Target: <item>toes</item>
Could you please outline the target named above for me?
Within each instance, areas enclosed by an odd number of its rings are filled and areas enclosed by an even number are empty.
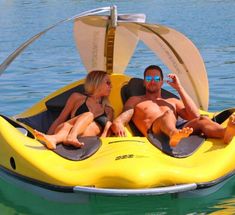
[[[188,128],[188,132],[190,135],[193,131],[193,128]]]
[[[44,136],[44,135],[40,133],[36,133],[38,134],[35,134],[36,138],[43,138]]]
[[[235,125],[235,114],[232,114],[229,119],[229,123],[232,123],[230,124]]]
[[[76,144],[78,147],[84,146],[84,143],[82,142],[80,142]]]
[[[83,146],[85,144],[82,142],[75,142],[71,144],[73,146],[79,148]]]
[[[71,145],[78,148],[84,145],[84,143],[82,142],[77,141],[79,140],[67,140],[67,141],[63,143],[66,145]]]
[[[181,133],[182,135],[186,134],[184,135],[189,135],[193,132],[193,128],[187,127],[184,128],[180,130],[179,129],[179,133]]]
[[[47,141],[46,146],[47,148],[52,150],[56,149],[56,144],[48,142]]]
[[[235,124],[235,116],[233,115],[232,114],[232,119],[231,120],[232,124]]]
[[[40,132],[36,130],[34,130],[34,136],[39,137],[40,138],[41,136],[41,138],[44,137],[44,136],[45,135]]]

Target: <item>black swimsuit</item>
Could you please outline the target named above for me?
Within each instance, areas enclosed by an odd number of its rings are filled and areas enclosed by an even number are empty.
[[[102,128],[104,128],[108,120],[106,113],[104,111],[104,113],[98,116],[94,119],[95,122],[99,124]],[[87,96],[83,104],[76,110],[75,115],[76,116],[77,116],[83,113],[88,112],[90,111],[87,106],[86,103],[86,102],[88,98],[88,96]]]

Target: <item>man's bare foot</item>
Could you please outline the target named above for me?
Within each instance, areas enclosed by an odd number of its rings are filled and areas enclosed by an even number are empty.
[[[85,144],[83,142],[79,142],[77,138],[76,137],[74,138],[70,136],[68,136],[66,140],[65,142],[64,140],[64,144],[67,145],[71,145],[77,148],[79,148]]]
[[[173,133],[170,138],[170,143],[169,141],[170,146],[174,147],[179,143],[181,139],[188,137],[193,131],[193,128],[188,127],[184,127],[186,128],[179,129],[174,132]]]
[[[47,135],[40,132],[36,130],[34,130],[34,135],[36,139],[41,141],[44,142],[47,148],[52,150],[55,149],[56,149],[56,145],[57,143],[55,138],[51,135]]]
[[[235,135],[235,114],[232,114],[229,118],[229,119],[226,130],[225,129],[224,142],[225,143],[227,144],[230,143],[232,139]]]

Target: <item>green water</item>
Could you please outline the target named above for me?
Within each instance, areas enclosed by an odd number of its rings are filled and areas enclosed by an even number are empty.
[[[216,214],[232,214],[235,210],[235,191],[234,180],[229,181],[223,188],[216,192],[203,196],[192,196],[192,194],[172,194],[156,196],[122,197],[115,197],[96,195],[83,196],[82,198],[74,203],[65,203],[51,199],[47,199],[9,183],[1,180],[0,183],[0,197],[1,201],[0,206],[0,214],[36,214],[40,215],[49,214],[94,214]]]

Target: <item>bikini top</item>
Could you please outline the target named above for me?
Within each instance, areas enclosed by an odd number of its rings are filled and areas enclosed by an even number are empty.
[[[94,119],[95,122],[99,124],[102,128],[104,128],[108,120],[106,113],[104,111],[104,113],[98,116]],[[88,112],[90,111],[86,104],[88,97],[89,96],[87,96],[83,104],[76,110],[75,115],[76,116],[77,116],[83,113]]]

